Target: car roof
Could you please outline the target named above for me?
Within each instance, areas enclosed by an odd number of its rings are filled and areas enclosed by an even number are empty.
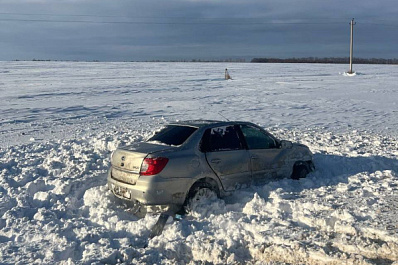
[[[204,127],[206,127],[210,125],[215,126],[220,126],[234,124],[252,124],[248,122],[230,121],[210,120],[187,120],[185,121],[179,121],[172,123],[169,124],[172,125],[178,125],[195,127],[199,128]]]

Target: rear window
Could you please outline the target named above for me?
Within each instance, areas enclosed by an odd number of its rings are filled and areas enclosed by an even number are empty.
[[[148,142],[157,142],[163,144],[169,145],[173,145],[177,146],[183,144],[197,129],[197,128],[185,126],[171,125],[169,125],[162,129],[149,139]]]

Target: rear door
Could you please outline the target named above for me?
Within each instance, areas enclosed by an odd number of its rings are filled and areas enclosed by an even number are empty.
[[[202,142],[201,149],[205,152],[207,161],[209,165],[215,173],[220,179],[225,190],[230,191],[248,186],[251,182],[250,161],[249,152],[245,149],[241,138],[238,132],[239,128],[233,125],[229,125],[227,126],[217,127],[206,130],[203,137]]]
[[[275,138],[271,135],[257,127],[246,125],[241,125],[240,127],[246,143],[249,150],[251,165],[253,184],[258,185],[262,185],[272,180],[283,177],[282,173],[286,167],[285,150],[280,148]]]

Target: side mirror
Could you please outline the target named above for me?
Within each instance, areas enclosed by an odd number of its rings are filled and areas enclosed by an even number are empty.
[[[293,145],[291,141],[283,140],[281,140],[280,143],[281,148],[284,149],[288,149],[292,148]]]

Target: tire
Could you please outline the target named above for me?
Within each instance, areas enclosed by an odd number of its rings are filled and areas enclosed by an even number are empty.
[[[183,208],[185,213],[190,213],[197,210],[199,208],[208,205],[209,200],[213,200],[219,197],[219,195],[215,187],[210,184],[211,183],[204,182],[201,182],[194,184],[190,190],[184,203]]]
[[[292,175],[291,176],[292,179],[297,180],[301,178],[305,178],[309,173],[309,170],[307,166],[302,164],[294,166]]]

